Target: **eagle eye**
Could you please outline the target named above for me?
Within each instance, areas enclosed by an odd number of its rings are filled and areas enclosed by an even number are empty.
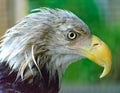
[[[69,31],[67,35],[67,37],[69,40],[73,40],[76,39],[77,35],[78,34],[74,31]]]

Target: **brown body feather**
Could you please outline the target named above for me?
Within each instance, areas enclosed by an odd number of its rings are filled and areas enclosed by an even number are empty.
[[[41,78],[39,74],[38,74],[34,77],[30,77],[27,79],[23,81],[22,82],[20,78],[19,78],[16,80],[17,73],[16,72],[12,72],[10,75],[9,72],[11,69],[7,66],[4,65],[6,64],[1,64],[0,67],[0,73],[1,71],[0,76],[0,93],[58,93],[59,89],[59,80],[57,72],[56,73],[55,78],[50,80],[49,78],[49,74],[45,67],[42,68],[41,71],[43,77]],[[32,83],[29,82],[31,81]]]

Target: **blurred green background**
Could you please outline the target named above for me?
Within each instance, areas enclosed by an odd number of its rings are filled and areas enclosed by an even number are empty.
[[[33,9],[37,8],[42,7],[59,8],[64,9],[71,11],[78,16],[86,23],[87,23],[92,33],[96,35],[101,38],[104,42],[106,42],[108,46],[109,46],[112,53],[112,67],[111,71],[109,75],[102,79],[99,79],[99,77],[103,69],[104,68],[100,67],[89,60],[87,59],[83,59],[76,62],[69,66],[64,75],[63,78],[62,82],[65,83],[78,83],[82,84],[95,83],[116,83],[120,81],[120,51],[120,18],[120,14],[118,13],[120,8],[119,5],[120,4],[119,0],[78,0],[29,0],[29,12]]]

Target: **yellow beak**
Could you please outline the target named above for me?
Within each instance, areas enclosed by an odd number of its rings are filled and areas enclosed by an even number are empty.
[[[97,37],[93,35],[92,38],[92,42],[90,46],[88,47],[84,47],[80,48],[82,49],[82,55],[88,58],[93,61],[97,64],[103,67],[104,67],[103,73],[100,75],[100,79],[101,78],[105,76],[110,72],[111,66],[111,54],[109,49],[107,45]]]

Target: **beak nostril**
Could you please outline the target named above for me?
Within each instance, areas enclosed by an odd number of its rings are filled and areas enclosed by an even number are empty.
[[[93,44],[93,47],[100,45],[98,44],[100,43],[97,43]]]

